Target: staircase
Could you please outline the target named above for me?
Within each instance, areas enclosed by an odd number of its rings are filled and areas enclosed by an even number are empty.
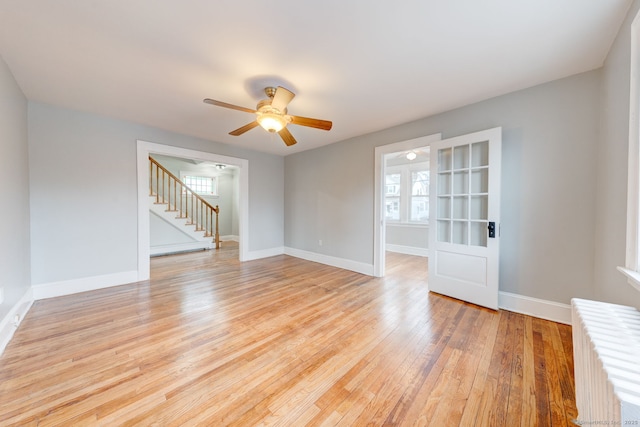
[[[218,224],[219,207],[211,205],[199,195],[194,192],[179,179],[150,156],[149,161],[150,180],[149,207],[151,213],[157,216],[189,238],[190,243],[176,245],[172,248],[151,247],[151,256],[156,255],[187,250],[220,248]]]

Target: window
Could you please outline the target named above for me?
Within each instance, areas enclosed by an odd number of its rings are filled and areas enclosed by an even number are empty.
[[[423,170],[419,171],[415,171],[411,172],[411,204],[410,221],[427,222],[429,218],[429,171]]]
[[[386,174],[385,187],[385,206],[386,204],[385,216],[386,220],[399,221],[400,219],[400,188],[401,174],[399,173]]]
[[[181,172],[181,178],[184,184],[197,194],[205,196],[218,196],[217,177],[207,176],[202,176],[188,175]]]
[[[389,167],[385,179],[385,219],[392,222],[428,224],[429,215],[429,173],[427,164],[411,164]]]

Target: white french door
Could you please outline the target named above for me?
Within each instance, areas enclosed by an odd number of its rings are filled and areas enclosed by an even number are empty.
[[[430,191],[430,211],[429,290],[493,309],[498,309],[499,250],[501,156],[501,127],[487,130],[435,142],[431,144]]]

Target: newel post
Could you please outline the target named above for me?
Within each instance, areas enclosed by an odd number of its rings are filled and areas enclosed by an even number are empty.
[[[219,222],[218,217],[219,211],[219,207],[217,204],[214,210],[216,214],[215,227],[215,243],[216,249],[220,249],[221,245],[220,243],[219,232]]]

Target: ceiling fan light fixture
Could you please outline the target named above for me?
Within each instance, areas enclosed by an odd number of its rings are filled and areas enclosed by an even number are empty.
[[[274,133],[278,132],[286,126],[286,122],[285,118],[281,115],[275,113],[265,112],[258,116],[257,120],[261,127],[262,127],[269,132]]]
[[[259,126],[271,133],[277,133],[287,146],[291,146],[297,143],[296,139],[292,135],[287,128],[288,124],[296,125],[319,129],[327,131],[332,128],[332,122],[330,121],[304,117],[288,115],[287,111],[287,107],[296,94],[283,87],[265,87],[265,93],[268,99],[264,99],[258,102],[256,109],[247,108],[208,98],[202,100],[207,104],[254,114],[256,115],[255,120],[230,132],[229,135],[235,136],[239,136]]]

